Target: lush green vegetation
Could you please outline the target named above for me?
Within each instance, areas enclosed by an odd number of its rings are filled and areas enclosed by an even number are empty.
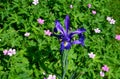
[[[120,47],[120,37],[115,35],[120,33],[119,25],[120,23],[120,5],[119,7],[120,1],[118,0],[114,1],[110,0],[38,0],[40,1],[34,0],[0,0],[0,79],[56,79],[71,79],[120,79],[120,50],[119,45]],[[66,31],[62,29],[69,26],[69,34]],[[53,76],[55,78],[49,78]],[[56,33],[55,31],[59,31]],[[61,51],[59,50],[64,49]],[[58,24],[61,23],[61,27],[60,24]]]

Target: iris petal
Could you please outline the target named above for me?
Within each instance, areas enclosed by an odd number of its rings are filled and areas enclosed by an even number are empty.
[[[62,26],[58,20],[55,21],[55,26],[54,30],[55,32],[60,31],[61,34],[65,34],[64,28]]]
[[[77,29],[76,31],[70,33],[69,36],[71,38],[72,38],[74,34],[80,34],[86,31],[84,28],[79,28],[81,29]]]
[[[85,38],[83,34],[79,34],[79,41],[81,41],[81,45],[84,46],[84,42]]]
[[[71,43],[73,44],[81,44],[81,41],[80,40],[76,40]]]
[[[70,49],[71,47],[71,43],[69,42],[64,42],[64,45],[65,49]]]
[[[85,39],[83,34],[80,34],[79,36],[79,40],[76,40],[71,43],[74,44],[82,44],[80,45],[84,46],[84,39]]]
[[[68,33],[69,28],[70,20],[68,15],[66,15],[65,19],[64,24],[66,27],[66,32]]]
[[[60,46],[60,50],[61,52],[65,49],[64,46],[64,42],[61,42]]]
[[[71,43],[70,42],[62,41],[60,45],[60,50],[63,51],[65,49],[69,50],[71,47]]]

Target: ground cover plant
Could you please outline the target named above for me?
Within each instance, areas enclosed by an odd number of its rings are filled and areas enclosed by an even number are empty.
[[[105,5],[111,1],[109,0],[0,0],[0,79],[120,79],[120,52],[119,54],[120,48],[120,38],[119,31],[116,32],[116,22],[119,26],[119,18],[113,17],[116,15],[113,15],[108,7]]]

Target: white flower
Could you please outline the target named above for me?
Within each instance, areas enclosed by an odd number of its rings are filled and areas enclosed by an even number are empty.
[[[89,57],[93,59],[95,57],[95,53],[94,55],[92,51],[91,53],[88,53]]]
[[[94,28],[95,33],[100,33],[102,31],[98,29],[100,28],[96,28],[95,30]]]

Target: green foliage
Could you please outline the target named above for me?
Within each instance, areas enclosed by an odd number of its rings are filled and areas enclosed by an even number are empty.
[[[42,79],[46,77],[47,78],[50,74],[55,75],[58,77],[56,78],[61,78],[62,70],[61,58],[62,56],[59,51],[60,45],[60,41],[54,37],[48,36],[44,34],[44,30],[50,29],[48,30],[53,31],[54,26],[54,22],[57,18],[61,23],[64,27],[64,19],[66,15],[70,15],[70,30],[73,31],[76,29],[83,27],[86,29],[85,36],[85,46],[77,45],[73,45],[71,49],[67,52],[68,56],[67,59],[68,59],[67,63],[68,63],[66,74],[64,79],[116,79],[120,79],[120,74],[119,76],[120,70],[120,56],[119,51],[120,51],[119,47],[120,45],[119,41],[115,41],[115,25],[111,25],[106,19],[108,15],[109,16],[114,17],[112,16],[113,14],[116,21],[120,20],[114,15],[118,15],[113,13],[110,13],[110,11],[106,5],[110,0],[39,0],[39,3],[36,5],[32,4],[33,0],[0,0],[0,79]],[[16,49],[16,54],[11,56],[6,55],[2,54],[5,49],[9,49],[12,48]],[[104,64],[105,66],[105,64],[110,68],[109,72],[105,72],[105,77],[101,77],[100,74],[101,69]],[[38,18],[41,18],[45,20],[44,24],[39,24],[37,21]],[[89,58],[88,53],[89,53],[92,52],[96,55],[94,59]],[[96,33],[95,34],[94,29],[99,28],[101,31],[101,33]],[[25,37],[24,34],[27,32],[31,33],[29,37]],[[92,14],[92,10],[96,10],[97,13],[94,15]],[[92,4],[91,8],[88,8],[88,4]],[[73,8],[70,8],[70,5],[73,5]]]

